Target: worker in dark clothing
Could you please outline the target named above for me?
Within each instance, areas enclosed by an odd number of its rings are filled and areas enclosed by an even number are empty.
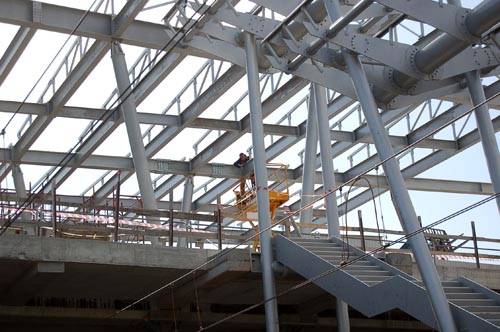
[[[238,160],[236,160],[233,164],[236,168],[241,168],[250,160],[249,156],[244,153],[240,153],[239,156]],[[240,195],[243,196],[245,192],[245,185],[246,179],[241,177],[240,182]],[[253,172],[250,176],[251,182],[253,188],[255,185],[255,176]]]

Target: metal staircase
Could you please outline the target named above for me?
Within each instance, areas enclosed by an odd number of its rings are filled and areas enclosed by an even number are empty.
[[[437,329],[437,325],[431,305],[422,282],[384,262],[372,256],[368,256],[323,277],[313,281],[317,285],[368,317],[372,317],[392,309],[398,308],[433,328]],[[348,245],[340,239],[325,240],[298,238],[292,240],[280,235],[274,238],[275,254],[278,261],[306,278],[313,278],[322,273],[337,268],[349,251],[349,261],[365,253],[354,247]],[[459,331],[500,331],[500,294],[490,290],[466,278],[460,278],[455,281],[443,281],[442,284]]]

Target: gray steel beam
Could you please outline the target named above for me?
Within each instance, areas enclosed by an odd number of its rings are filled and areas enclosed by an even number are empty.
[[[386,160],[382,165],[390,186],[394,205],[406,234],[412,234],[420,228],[417,217],[397,161],[393,156],[394,152],[390,142],[388,134],[384,126],[363,67],[357,55],[343,50],[344,58],[364,114],[378,152],[382,160]],[[423,233],[419,233],[409,239],[416,261],[431,303],[436,314],[436,319],[441,330],[445,332],[453,332],[457,331],[449,305],[440,282],[438,273],[430,255],[429,249]],[[327,9],[332,20],[338,19],[341,15],[338,1],[327,2]]]
[[[198,117],[191,122],[185,124],[185,128],[194,128],[225,131],[237,133],[241,135],[247,132],[248,128],[245,118],[238,121],[206,118]],[[148,124],[160,126],[175,127],[182,127],[183,125],[180,116],[173,115],[149,113],[143,113],[137,112],[138,120],[141,124]],[[306,131],[307,122],[305,121],[297,126],[268,124],[264,124],[264,133],[268,135],[281,136],[293,138],[303,138]],[[105,110],[101,109],[87,108],[71,106],[64,106],[63,113],[58,116],[64,117],[81,119],[96,120],[104,114]],[[342,130],[330,130],[331,141],[336,141],[350,143],[373,143],[373,139],[368,135],[361,135],[355,132]],[[454,149],[453,141],[436,139],[429,139],[418,143],[417,147],[421,147],[447,149]],[[23,107],[25,111],[19,113],[37,115],[42,114],[46,108],[46,104],[41,104],[31,103]],[[0,101],[0,112],[13,112],[20,103],[11,101]],[[391,144],[394,146],[406,146],[407,140],[405,136],[390,135]],[[334,103],[329,106],[331,114],[337,114],[345,107],[337,107],[333,111]],[[145,98],[134,89],[134,96],[141,100]]]
[[[300,223],[312,223],[312,206],[310,209],[304,208],[312,202],[314,191],[314,178],[315,168],[314,159],[316,155],[318,142],[317,121],[313,92],[311,88],[309,96],[308,111],[305,148],[303,158],[302,188],[301,193],[301,202]]]
[[[160,49],[170,40],[169,36],[165,31],[165,26],[161,24],[136,20],[131,20],[133,14],[137,12],[133,7],[143,5],[144,0],[137,0],[128,2],[116,17],[116,22],[111,15],[94,12],[90,12],[80,26],[74,33],[75,36],[89,37],[109,44],[113,38],[119,38],[121,43],[147,48]],[[17,25],[28,28],[33,28],[61,33],[70,34],[78,23],[81,17],[85,14],[85,10],[26,0],[0,0],[0,22]],[[213,58],[211,54],[189,47],[185,49],[192,55]],[[33,10],[35,6],[39,7],[34,17]],[[35,21],[33,17],[41,18]]]
[[[186,176],[192,175],[224,179],[217,187],[225,187],[224,182],[228,181],[232,182],[226,189],[232,188],[233,182],[245,175],[245,171],[236,168],[232,165],[215,163],[206,165],[195,171],[191,170],[189,162],[161,159],[149,159],[148,164],[152,173],[161,174],[171,174],[172,176],[156,189],[155,194],[161,191],[168,191],[183,182]],[[406,185],[410,190],[431,191],[484,195],[493,193],[492,185],[488,183],[415,178],[405,178]],[[123,173],[134,170],[133,158],[98,155],[91,155],[78,167],[88,169],[111,170],[119,170]],[[22,160],[15,160],[9,157],[7,149],[0,149],[0,160],[11,163],[44,166],[55,166],[66,154],[61,152],[29,151]],[[335,177],[338,182],[344,182],[352,178],[371,165],[372,158],[360,164],[359,171],[348,170],[344,173],[335,173]],[[366,175],[367,178],[374,188],[387,188],[387,183],[384,176]],[[301,165],[299,167],[284,174],[290,184],[301,182]],[[317,171],[312,174],[311,181],[315,184],[323,184],[321,172]],[[356,186],[367,187],[366,182],[357,182]],[[299,202],[291,205],[293,211],[299,208]],[[160,189],[164,184],[168,188]],[[443,151],[447,153],[452,153],[455,151]],[[69,163],[68,167],[75,166]],[[155,197],[158,201],[161,197]],[[498,130],[498,124],[495,129]],[[321,193],[317,192],[313,195]],[[201,208],[203,204],[198,207]]]
[[[323,189],[325,196],[325,205],[327,213],[328,235],[331,237],[340,237],[340,229],[337,204],[336,200],[334,170],[332,152],[330,148],[331,144],[331,140],[328,136],[329,130],[329,121],[327,112],[326,89],[316,84],[313,84],[314,102],[315,107],[318,132],[318,137],[320,149],[321,164],[323,180]]]
[[[12,174],[14,185],[18,199],[23,200],[27,198],[28,196],[24,179],[22,171],[19,164],[13,164],[12,167]]]
[[[500,155],[495,135],[495,131],[490,117],[488,104],[486,102],[486,98],[484,90],[481,83],[479,71],[466,73],[466,78],[473,105],[478,107],[474,110],[477,126],[481,139],[481,141],[490,177],[496,194],[500,193]],[[498,211],[500,212],[500,197],[496,198]],[[477,106],[481,104],[483,106]]]
[[[245,47],[248,84],[248,94],[250,106],[250,118],[254,156],[253,164],[255,172],[256,184],[259,233],[261,252],[261,258],[264,298],[265,299],[266,329],[269,332],[275,332],[279,331],[279,327],[276,294],[272,264],[273,259],[272,254],[271,231],[270,227],[271,221],[267,171],[265,166],[266,162],[264,138],[263,125],[263,119],[259,80],[259,72],[256,45],[254,36],[244,31],[243,36]]]
[[[181,212],[191,212],[192,208],[192,202],[194,186],[193,179],[192,175],[185,178],[183,195],[181,208]],[[189,244],[189,239],[185,237],[179,237],[177,242],[177,246],[187,248]],[[190,230],[191,223],[189,220],[186,220],[186,230]]]
[[[20,57],[34,35],[37,29],[32,28],[20,27],[0,60],[0,85],[4,82],[11,70],[14,66]]]
[[[143,202],[144,208],[154,210],[157,208],[152,185],[149,167],[147,160],[141,132],[136,112],[135,101],[129,97],[133,97],[132,90],[130,83],[125,56],[119,44],[114,42],[111,49],[111,55],[121,104],[120,108],[125,122],[128,137],[139,187]]]

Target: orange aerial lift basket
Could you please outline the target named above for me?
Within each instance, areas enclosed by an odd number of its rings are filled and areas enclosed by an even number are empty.
[[[287,201],[289,200],[288,177],[288,166],[283,164],[272,163],[266,165],[268,174],[268,183],[271,183],[268,187],[271,222],[273,222],[278,208]],[[251,176],[250,178],[242,179],[240,183],[232,189],[235,195],[235,205],[237,211],[233,218],[240,220],[251,222],[253,228],[257,231],[258,230],[256,218],[251,216],[256,214],[257,210],[257,194],[255,186],[253,185],[254,181]],[[254,241],[253,247],[258,251],[258,236]]]

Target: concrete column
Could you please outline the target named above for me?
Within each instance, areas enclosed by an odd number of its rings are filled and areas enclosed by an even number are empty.
[[[317,129],[316,111],[315,106],[314,95],[312,87],[311,88],[309,98],[307,123],[306,130],[306,140],[303,158],[302,188],[301,209],[313,202],[314,188],[315,161],[316,157],[318,136]],[[313,219],[313,208],[309,208],[301,211],[300,216],[300,223],[311,223]]]
[[[336,185],[334,175],[333,157],[331,149],[331,140],[329,122],[327,111],[327,102],[326,89],[318,84],[313,84],[313,89],[317,118],[317,122],[320,150],[324,192],[328,194],[325,199],[327,223],[328,227],[328,235],[331,237],[336,237],[340,238],[339,216],[335,190]],[[350,328],[348,310],[347,304],[338,298],[336,301],[336,316],[338,324],[337,332],[348,332]],[[316,158],[313,158],[313,163]]]
[[[435,266],[423,233],[421,232],[409,238],[410,244],[429,296],[441,331],[446,332],[456,332],[456,327]],[[373,138],[380,159],[384,160],[393,156],[394,151],[390,143],[388,134],[383,124],[376,104],[363,68],[359,59],[356,55],[344,51],[344,57],[353,82],[369,128]],[[398,162],[394,157],[385,162],[383,166],[390,188],[394,205],[406,234],[417,232],[420,226],[400,169]]]
[[[183,198],[181,204],[181,212],[192,212],[192,200],[194,187],[193,176],[187,176],[185,180],[184,185]],[[189,242],[187,237],[179,237],[177,242],[177,246],[187,248]],[[190,220],[184,220],[186,227],[187,231],[190,225]]]
[[[127,66],[123,52],[120,46],[117,42],[113,42],[111,50],[111,55],[119,93],[121,97],[121,109],[124,119],[126,127],[139,189],[142,197],[144,208],[153,210],[157,209],[157,204],[155,198],[144,146],[136,110],[135,101],[133,95],[131,95],[130,82],[128,74]],[[160,223],[156,219],[154,223]]]
[[[275,283],[272,267],[272,257],[271,230],[267,229],[271,224],[269,197],[267,182],[267,175],[263,124],[261,98],[260,92],[258,62],[254,36],[245,31],[243,34],[246,56],[246,65],[248,84],[248,91],[250,107],[250,113],[251,129],[254,157],[254,169],[256,180],[257,201],[259,230],[260,230],[261,258],[264,298],[265,300],[271,299],[265,303],[266,325],[267,332],[275,332],[279,331],[279,327],[277,307]]]
[[[484,103],[483,105],[475,109],[474,112],[481,141],[494,191],[496,194],[500,193],[500,155],[495,135],[495,131],[489,113],[489,108],[487,103]],[[478,71],[474,71],[465,74],[471,99],[474,106],[478,105],[486,101],[486,98],[483,87],[481,83],[480,76]],[[498,212],[500,212],[500,197],[496,198]]]

